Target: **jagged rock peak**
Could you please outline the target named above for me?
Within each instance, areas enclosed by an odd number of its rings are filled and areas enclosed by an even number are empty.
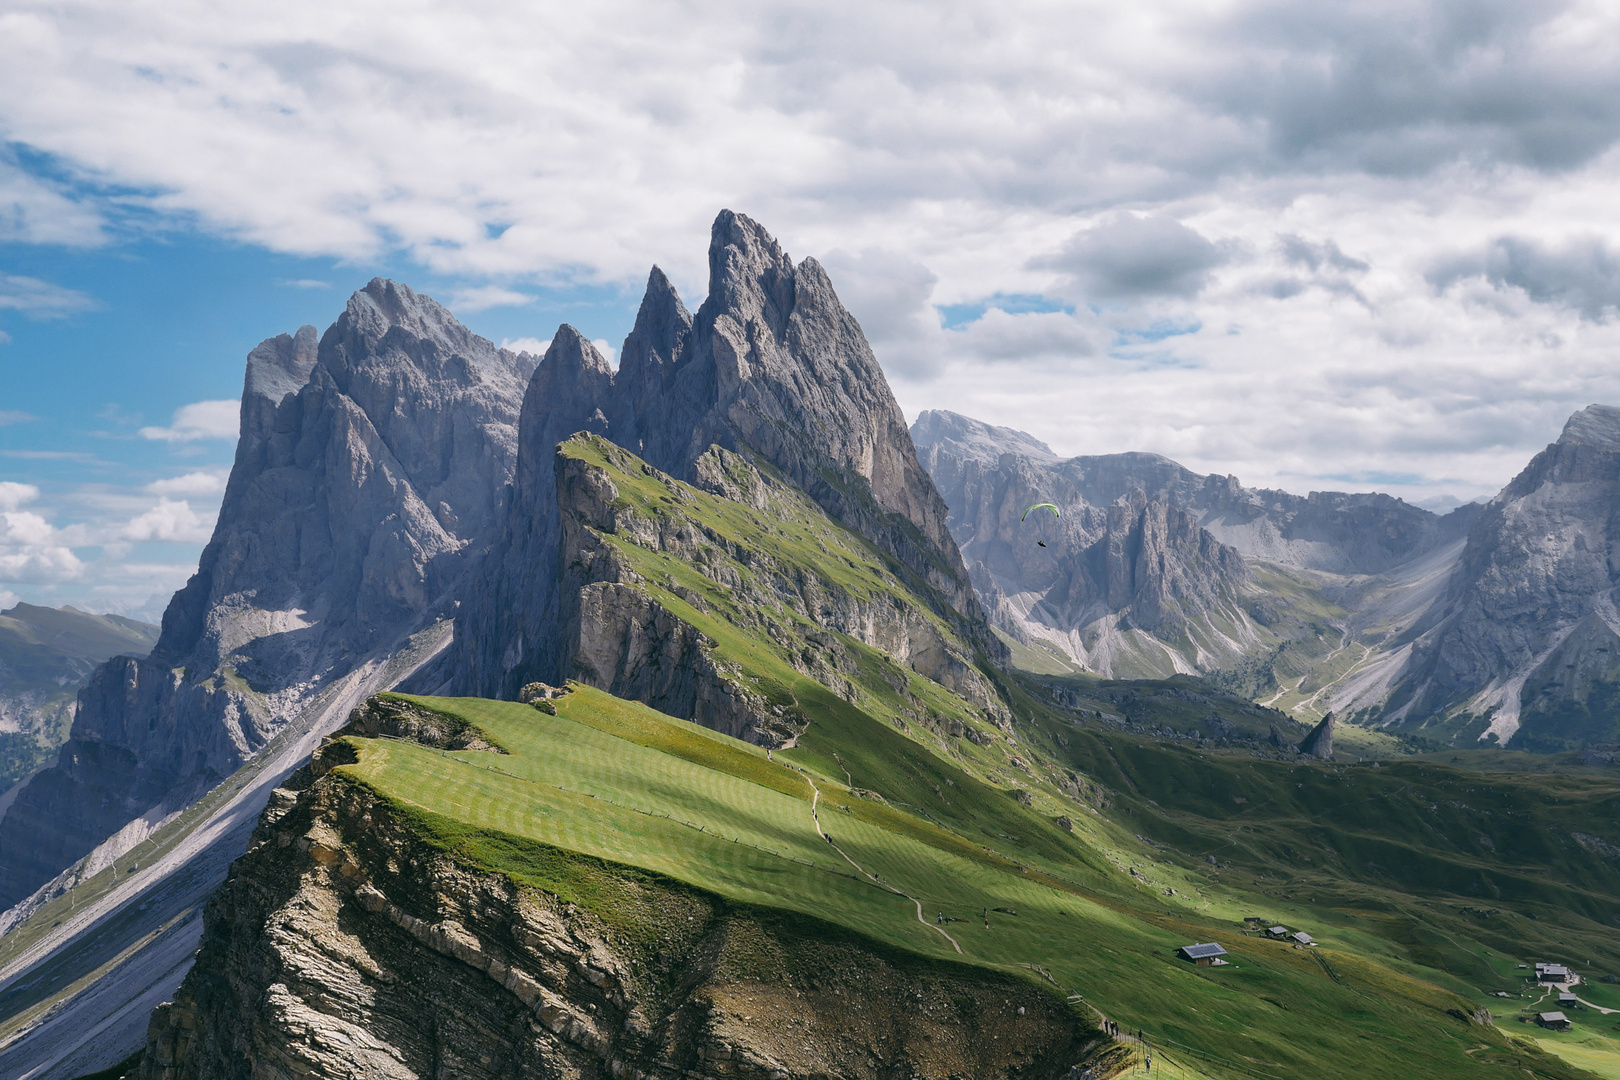
[[[541,362],[540,370],[549,372],[555,377],[577,373],[590,372],[606,376],[611,379],[612,367],[591,342],[579,331],[568,323],[560,325]]]
[[[296,393],[307,383],[317,361],[318,337],[314,326],[304,325],[293,335],[282,334],[265,340],[248,354],[243,397],[260,396],[278,404],[288,395]]]
[[[1583,444],[1606,450],[1620,450],[1620,408],[1598,404],[1593,404],[1585,409],[1574,413],[1567,422],[1558,440],[1560,444]]]
[[[693,320],[673,285],[661,269],[653,265],[633,329],[625,341],[621,352],[620,371],[631,382],[643,380],[663,385],[683,356],[686,340],[692,328]],[[661,373],[657,378],[650,375],[653,371]]]
[[[1334,714],[1330,711],[1312,730],[1300,744],[1297,751],[1302,755],[1311,756],[1325,760],[1331,760],[1333,753],[1333,734],[1335,722]]]
[[[751,218],[723,209],[712,226],[709,256],[709,294],[701,310],[712,315],[736,309],[758,307],[767,322],[780,333],[794,307],[795,293],[795,268],[790,256],[768,232]]]
[[[925,410],[918,415],[910,431],[920,452],[947,443],[959,457],[993,463],[1004,453],[1014,453],[1037,460],[1053,462],[1060,460],[1046,443],[1025,432],[1011,428],[992,425],[946,410]]]

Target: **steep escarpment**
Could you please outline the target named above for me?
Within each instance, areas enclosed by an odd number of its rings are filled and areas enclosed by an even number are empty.
[[[58,766],[35,776],[0,822],[0,907],[10,906],[138,816],[155,820],[184,805],[266,745],[335,681],[373,662],[434,617],[493,534],[515,458],[517,408],[535,360],[500,350],[469,332],[434,301],[379,278],[351,298],[343,315],[318,341],[312,326],[262,343],[248,358],[237,452],[218,522],[196,573],[165,612],[162,635],[148,658],[117,657],[96,671],[81,694],[72,732]]]
[[[477,841],[457,848],[432,819],[418,819],[332,768],[345,758],[346,744],[335,743],[271,802],[250,850],[209,904],[198,962],[174,1001],[154,1012],[141,1080],[224,1080],[269,1075],[407,1077],[759,1077],[1058,1077],[1100,1047],[1094,1031],[1052,994],[1002,974],[910,955],[801,916],[742,906],[656,876],[508,837],[501,851],[526,871],[498,875],[479,864]]]
[[[776,747],[793,741],[807,719],[780,679],[740,659],[748,650],[721,649],[719,637],[767,641],[777,663],[788,672],[810,676],[843,698],[860,697],[850,677],[874,662],[861,656],[861,645],[972,703],[1001,725],[1010,714],[992,683],[976,668],[974,651],[935,610],[944,604],[910,592],[913,582],[858,534],[833,520],[767,463],[714,447],[694,464],[695,486],[676,481],[603,438],[579,436],[563,445],[557,454],[555,487],[560,511],[559,625],[566,675],[751,742]]]
[[[693,316],[663,273],[655,267],[616,374],[570,329],[560,333],[525,403],[517,479],[501,546],[512,555],[492,561],[458,620],[456,670],[467,691],[510,697],[529,680],[557,680],[563,671],[550,583],[528,568],[550,565],[558,534],[551,499],[550,455],[560,437],[581,429],[605,436],[667,474],[687,481],[710,446],[757,455],[829,514],[895,560],[980,650],[997,657],[1003,649],[982,627],[982,615],[949,527],[945,502],[919,461],[902,415],[859,326],[840,302],[824,270],[812,258],[796,263],[761,226],[740,214],[721,212],[711,235],[709,295]]]
[[[1616,609],[1617,545],[1620,540],[1620,409],[1596,404],[1572,416],[1557,441],[1546,447],[1477,517],[1450,585],[1431,613],[1410,635],[1411,657],[1389,702],[1392,717],[1412,723],[1450,716],[1463,720],[1461,732],[1495,742],[1553,750],[1611,741],[1620,730],[1613,709],[1620,678],[1620,612]]]

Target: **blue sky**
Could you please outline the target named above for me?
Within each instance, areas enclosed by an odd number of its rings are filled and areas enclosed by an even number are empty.
[[[196,564],[232,454],[231,415],[247,350],[268,335],[333,321],[350,290],[383,273],[436,297],[491,340],[544,342],[564,319],[612,348],[623,340],[649,264],[661,264],[693,308],[703,299],[707,227],[722,206],[755,216],[797,256],[817,256],[864,327],[906,413],[941,407],[1027,430],[1065,454],[1149,450],[1250,484],[1292,490],[1377,488],[1435,506],[1493,494],[1584,405],[1620,400],[1620,10],[1598,0],[1351,0],[1045,4],[1022,0],[787,3],[727,0],[691,7],[618,0],[582,5],[293,0],[251,10],[185,0],[144,7],[108,0],[10,0],[0,15],[0,598],[155,615]]]

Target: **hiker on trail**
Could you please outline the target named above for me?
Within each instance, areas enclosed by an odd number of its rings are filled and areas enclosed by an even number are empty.
[[[824,834],[824,836],[829,845],[833,844],[833,838],[828,834]]]

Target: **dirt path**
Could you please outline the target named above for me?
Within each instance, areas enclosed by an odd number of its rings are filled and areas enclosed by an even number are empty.
[[[819,789],[807,772],[799,770],[813,791],[812,806],[812,819],[815,830],[847,862],[862,875],[874,884],[896,895],[912,900],[916,907],[916,913],[919,923],[941,934],[953,947],[958,954],[962,954],[963,950],[957,941],[941,926],[927,923],[920,899],[912,896],[886,882],[882,881],[874,874],[864,869],[835,843],[821,827],[818,810],[820,793]]]

